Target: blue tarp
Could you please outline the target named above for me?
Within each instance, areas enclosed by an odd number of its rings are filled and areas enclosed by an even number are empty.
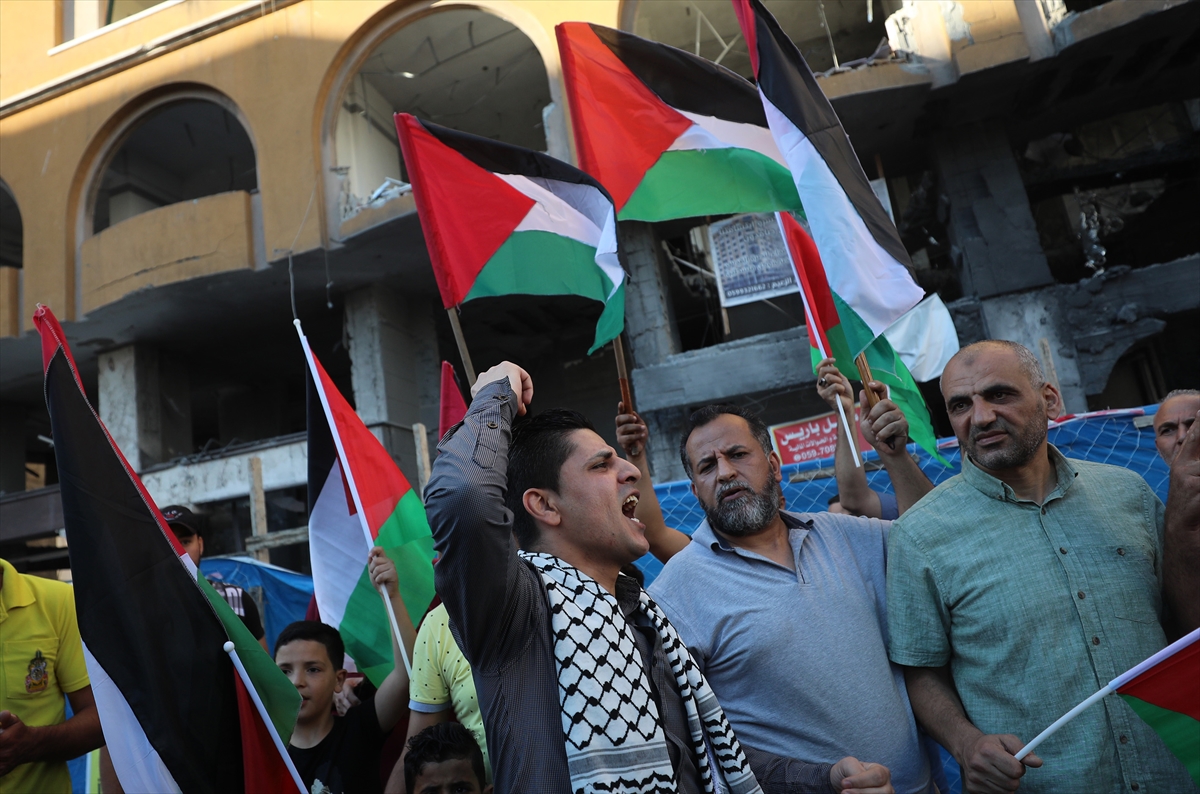
[[[262,587],[263,613],[262,617],[269,651],[273,654],[275,639],[285,626],[292,622],[303,619],[313,592],[313,581],[311,577],[246,557],[202,558],[199,571],[207,578],[216,579],[248,589],[255,587]]]

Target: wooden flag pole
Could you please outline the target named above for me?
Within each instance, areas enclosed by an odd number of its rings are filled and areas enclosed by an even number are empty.
[[[624,412],[631,415],[635,412],[630,385],[629,377],[622,337],[619,333],[613,340],[613,346],[618,374],[619,385]],[[630,455],[636,457],[641,451],[639,447],[629,451]]]
[[[457,306],[446,309],[448,315],[457,346],[463,363],[468,382],[468,389],[473,387],[477,378],[470,356],[459,320]]]
[[[869,412],[880,400],[879,396],[867,384],[874,379],[864,351],[857,355],[854,360],[863,385],[864,393],[867,404],[865,410]],[[885,442],[889,449],[895,450],[895,438],[890,438]]]

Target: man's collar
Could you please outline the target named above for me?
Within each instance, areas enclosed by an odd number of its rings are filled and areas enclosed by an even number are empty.
[[[15,608],[28,606],[36,602],[36,596],[25,580],[7,560],[0,559],[0,565],[4,570],[3,588],[0,592],[0,621],[5,619],[9,610]]]
[[[1016,502],[1021,501],[1010,486],[983,470],[971,461],[969,456],[965,452],[962,456],[962,475],[967,482],[986,496],[1002,501]],[[1057,477],[1057,485],[1047,497],[1047,501],[1065,494],[1079,474],[1078,469],[1049,442],[1047,446],[1050,461],[1054,465]]]
[[[700,543],[714,551],[736,552],[739,550],[731,544],[726,538],[717,534],[711,527],[706,518],[693,533],[692,540]],[[813,527],[813,520],[803,518],[803,514],[780,511],[780,515],[789,531],[800,531],[800,541]]]

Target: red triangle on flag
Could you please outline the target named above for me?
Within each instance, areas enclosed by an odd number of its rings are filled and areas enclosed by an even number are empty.
[[[235,685],[243,753],[243,773],[246,792],[297,792],[297,786],[260,713],[253,702],[240,675],[235,671],[233,675]]]
[[[626,67],[616,55],[601,41],[588,23],[566,22],[555,26],[570,106],[580,168],[598,179],[610,193],[618,212],[622,209],[650,169],[678,137],[693,125],[689,119],[666,104]]]
[[[823,264],[815,242],[800,224],[789,213],[776,213],[782,220],[788,250],[800,281],[807,308],[813,315],[812,322],[806,322],[811,344],[825,355],[833,355],[827,336],[828,330],[839,325],[841,321],[836,309]]]
[[[395,115],[396,128],[435,275],[445,309],[462,303],[486,263],[509,237],[535,204],[533,200],[430,134],[415,117],[404,113]]]
[[[450,428],[462,420],[467,412],[467,405],[464,400],[452,366],[449,362],[443,361],[441,367],[440,401],[439,408],[439,425],[438,438],[443,438]]]

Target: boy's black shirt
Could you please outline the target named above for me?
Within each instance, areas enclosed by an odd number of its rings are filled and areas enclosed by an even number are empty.
[[[334,725],[329,734],[317,745],[311,748],[298,748],[289,744],[288,752],[308,792],[314,792],[313,783],[319,779],[325,788],[316,788],[317,794],[379,794],[382,790],[379,765],[386,734],[380,729],[373,696],[348,710],[344,717],[335,716]]]

